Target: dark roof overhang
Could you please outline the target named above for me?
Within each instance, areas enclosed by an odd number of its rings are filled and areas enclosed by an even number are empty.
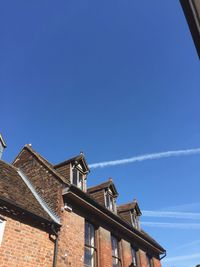
[[[155,252],[160,255],[164,253],[165,253],[165,249],[163,248],[156,242],[146,236],[140,231],[134,228],[127,223],[118,216],[99,204],[87,194],[75,186],[74,185],[70,185],[63,189],[63,194],[64,200],[70,200],[74,203],[86,210],[91,212],[91,213],[95,214],[95,216],[100,218],[114,228],[119,229],[117,230],[121,231],[127,236],[142,243],[146,246],[149,247]]]
[[[200,1],[198,0],[180,0],[185,16],[189,26],[190,31],[192,35],[194,43],[196,47],[197,52],[200,59]]]

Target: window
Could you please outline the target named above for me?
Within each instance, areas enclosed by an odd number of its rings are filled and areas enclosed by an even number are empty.
[[[3,237],[5,226],[6,221],[0,219],[0,246],[3,239]]]
[[[141,228],[140,227],[139,223],[139,219],[136,213],[135,212],[134,210],[132,213],[131,211],[131,220],[132,226],[136,228],[137,229]]]
[[[85,222],[85,244],[84,261],[84,267],[95,267],[96,265],[96,254],[95,237],[95,229],[93,225],[87,222]]]
[[[148,255],[147,256],[147,267],[153,267],[152,257]]]
[[[107,191],[105,194],[105,204],[106,208],[107,208],[112,211],[115,212],[116,208],[115,207],[115,200],[112,195],[110,191]]]
[[[74,168],[72,170],[72,183],[78,187],[83,190],[85,190],[85,178],[84,176],[78,169]]]
[[[135,248],[131,247],[132,262],[132,265],[130,266],[137,267],[137,252]]]
[[[112,236],[111,236],[112,252],[112,266],[115,267],[121,267],[121,262],[119,250],[119,243],[116,237]]]

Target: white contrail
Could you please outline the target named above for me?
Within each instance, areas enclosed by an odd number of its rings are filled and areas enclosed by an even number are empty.
[[[193,247],[196,248],[198,244],[199,246],[200,244],[200,240],[197,240],[187,243],[181,245],[175,248],[175,250],[179,250],[185,248],[189,248]]]
[[[200,202],[196,202],[194,203],[190,203],[179,205],[166,207],[161,209],[161,211],[170,211],[177,212],[175,211],[180,212],[190,212],[194,211],[199,210],[200,206]]]
[[[156,222],[150,221],[152,222],[142,222],[142,225],[150,227],[164,228],[168,228],[183,229],[189,229],[193,230],[198,229],[199,231],[200,227],[200,223],[168,223],[160,222]]]
[[[146,217],[150,217],[165,218],[169,218],[184,219],[188,219],[199,220],[200,218],[200,213],[196,213],[182,212],[166,211],[149,211],[143,210],[142,213],[143,216]]]
[[[181,256],[171,257],[163,259],[162,263],[163,262],[167,263],[168,262],[181,261],[194,259],[198,258],[196,259],[200,259],[200,253],[196,253],[196,254],[183,255]]]
[[[133,157],[129,158],[111,161],[107,161],[98,163],[94,163],[89,165],[90,168],[102,168],[110,166],[120,165],[125,164],[136,162],[140,162],[141,161],[158,159],[163,158],[179,156],[183,156],[195,154],[200,154],[200,148],[194,148],[196,149],[179,150],[163,152],[148,154]]]

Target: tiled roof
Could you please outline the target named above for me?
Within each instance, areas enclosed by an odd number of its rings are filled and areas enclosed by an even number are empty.
[[[34,214],[35,215],[49,221],[52,221],[52,219],[49,215],[44,209],[33,194],[30,189],[25,183],[22,178],[19,174],[17,168],[4,162],[4,161],[0,160],[0,199],[1,199],[22,209]]]
[[[119,213],[131,210],[136,209],[138,213],[138,215],[141,215],[141,212],[139,207],[138,204],[137,200],[134,200],[133,202],[121,205],[117,207],[117,209],[118,213]]]
[[[163,250],[165,249],[153,238],[143,230],[141,230],[141,232],[147,239],[151,240],[152,244],[153,243],[158,247],[159,247]]]
[[[111,178],[109,178],[109,180],[96,186],[91,187],[87,189],[87,192],[90,194],[97,191],[111,187],[112,187],[113,190],[116,196],[118,195],[118,193],[114,184]]]
[[[58,172],[55,170],[53,165],[38,153],[34,150],[33,149],[30,145],[25,145],[23,148],[20,153],[24,150],[23,149],[26,149],[33,155],[44,165],[47,167],[49,171],[53,173],[56,177],[62,181],[62,182],[67,183],[66,179]],[[17,159],[20,154],[16,157],[16,158],[13,163],[13,165],[16,159]]]
[[[83,153],[81,153],[81,154],[69,159],[55,165],[53,167],[56,169],[64,165],[66,165],[72,162],[73,163],[77,161],[78,162],[82,161],[85,171],[85,172],[89,172],[90,171],[87,163]]]

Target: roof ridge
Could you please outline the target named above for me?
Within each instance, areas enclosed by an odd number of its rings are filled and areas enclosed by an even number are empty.
[[[41,162],[55,175],[63,182],[66,184],[67,182],[65,178],[52,167],[54,166],[50,163],[37,152],[29,145],[27,143],[22,149],[20,153],[21,153],[23,149],[27,149],[29,151]],[[16,160],[15,158],[14,162]]]

